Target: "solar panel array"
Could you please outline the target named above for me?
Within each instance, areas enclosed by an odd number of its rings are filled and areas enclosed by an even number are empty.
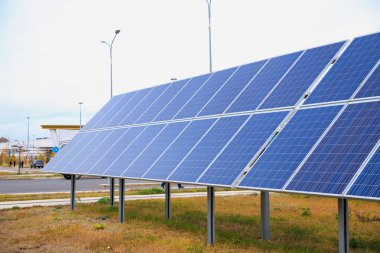
[[[345,41],[301,51],[195,77],[116,96],[107,103],[43,170],[71,174],[79,174],[218,186],[350,197],[380,199],[379,147],[380,133],[380,87],[379,83],[380,33],[355,38],[352,42]]]

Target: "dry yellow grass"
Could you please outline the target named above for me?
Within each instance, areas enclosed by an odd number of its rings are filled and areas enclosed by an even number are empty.
[[[206,198],[172,199],[172,220],[164,219],[164,200],[155,200],[126,202],[126,224],[117,224],[117,207],[111,208],[106,204],[80,204],[74,212],[69,211],[67,207],[37,207],[24,209],[0,211],[0,252],[166,252],[305,252],[337,252],[337,199],[280,194],[271,194],[271,242],[259,241],[260,231],[260,209],[258,196],[216,197],[216,245],[212,247],[206,246]],[[351,200],[349,204],[350,212],[350,231],[352,252],[380,252],[380,203]],[[102,224],[99,229],[97,224]]]

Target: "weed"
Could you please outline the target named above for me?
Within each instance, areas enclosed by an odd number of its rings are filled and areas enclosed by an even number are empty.
[[[140,195],[158,194],[161,194],[165,192],[164,189],[158,188],[152,188],[148,189],[142,189],[137,191],[137,194]]]
[[[97,218],[99,220],[106,220],[110,218],[110,216],[106,215],[102,215]]]
[[[103,224],[99,223],[95,223],[94,225],[93,223],[93,228],[96,230],[102,230],[106,228],[107,227]]]
[[[14,206],[10,209],[13,210],[19,210],[22,209],[18,206]]]
[[[108,197],[104,197],[100,199],[95,203],[99,204],[103,204],[103,205],[111,203],[110,202],[110,198]]]
[[[361,212],[357,213],[356,212],[356,216],[360,222],[375,222],[380,221],[380,217],[375,215],[372,216],[368,213],[365,214]]]
[[[61,217],[57,216],[53,217],[53,220],[56,221],[60,221],[63,219]]]
[[[63,208],[63,206],[55,206],[53,209],[53,211],[59,210]]]
[[[301,216],[308,216],[306,217],[311,216],[311,213],[310,208],[306,207],[308,208],[300,208],[302,211]]]
[[[194,253],[202,253],[204,251],[202,246],[198,245],[191,245],[186,248],[187,252]]]

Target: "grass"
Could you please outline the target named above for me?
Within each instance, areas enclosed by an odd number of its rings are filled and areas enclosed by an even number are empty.
[[[53,193],[49,194],[0,194],[0,202],[11,201],[36,200],[59,199],[70,198],[70,193]],[[160,194],[164,193],[164,189],[160,188],[148,188],[144,189],[134,189],[126,191],[126,195],[143,195],[156,194]],[[97,191],[93,192],[86,192],[76,193],[76,198],[93,197],[105,197],[109,195],[107,191]],[[205,192],[206,188],[187,188],[178,190],[176,189],[171,190],[172,193],[182,192]],[[231,190],[231,188],[221,188],[217,191],[227,191]],[[115,195],[118,195],[118,191],[115,191]]]
[[[17,172],[14,172],[0,171],[0,180],[12,180],[23,179],[21,180],[30,179],[37,179],[56,178],[62,178],[62,175],[60,174],[45,173],[38,171],[22,171],[21,174],[17,174]]]
[[[26,251],[31,252],[127,252],[336,252],[338,243],[337,217],[337,200],[332,198],[309,197],[305,198],[296,195],[278,194],[271,194],[271,241],[260,241],[260,197],[255,195],[216,198],[216,245],[211,247],[206,244],[207,237],[206,220],[207,205],[206,198],[194,198],[172,199],[172,219],[168,220],[164,218],[164,200],[140,200],[126,203],[126,222],[122,224],[117,223],[118,208],[109,206],[106,200],[93,204],[78,204],[74,212],[69,211],[69,207],[38,207],[15,210],[0,210],[0,248],[4,252]],[[377,219],[380,215],[380,203],[354,200],[350,200],[350,243],[352,252],[380,252],[380,223]],[[302,215],[303,210],[308,210],[312,215]]]

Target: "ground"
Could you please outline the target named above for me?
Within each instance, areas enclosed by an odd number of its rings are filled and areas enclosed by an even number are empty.
[[[264,252],[337,252],[337,200],[333,198],[326,198],[281,194],[271,194],[271,242],[260,241],[260,199],[258,195],[227,197],[216,197],[216,246],[207,246],[206,214],[207,208],[206,198],[172,199],[172,220],[167,220],[164,216],[164,200],[149,200],[126,202],[126,221],[123,225],[117,222],[118,207],[111,208],[107,203],[81,204],[72,213],[67,206],[47,207],[37,207],[22,209],[16,208],[0,211],[0,252],[7,252]],[[376,202],[350,200],[350,242],[352,252],[380,252],[380,203]]]

